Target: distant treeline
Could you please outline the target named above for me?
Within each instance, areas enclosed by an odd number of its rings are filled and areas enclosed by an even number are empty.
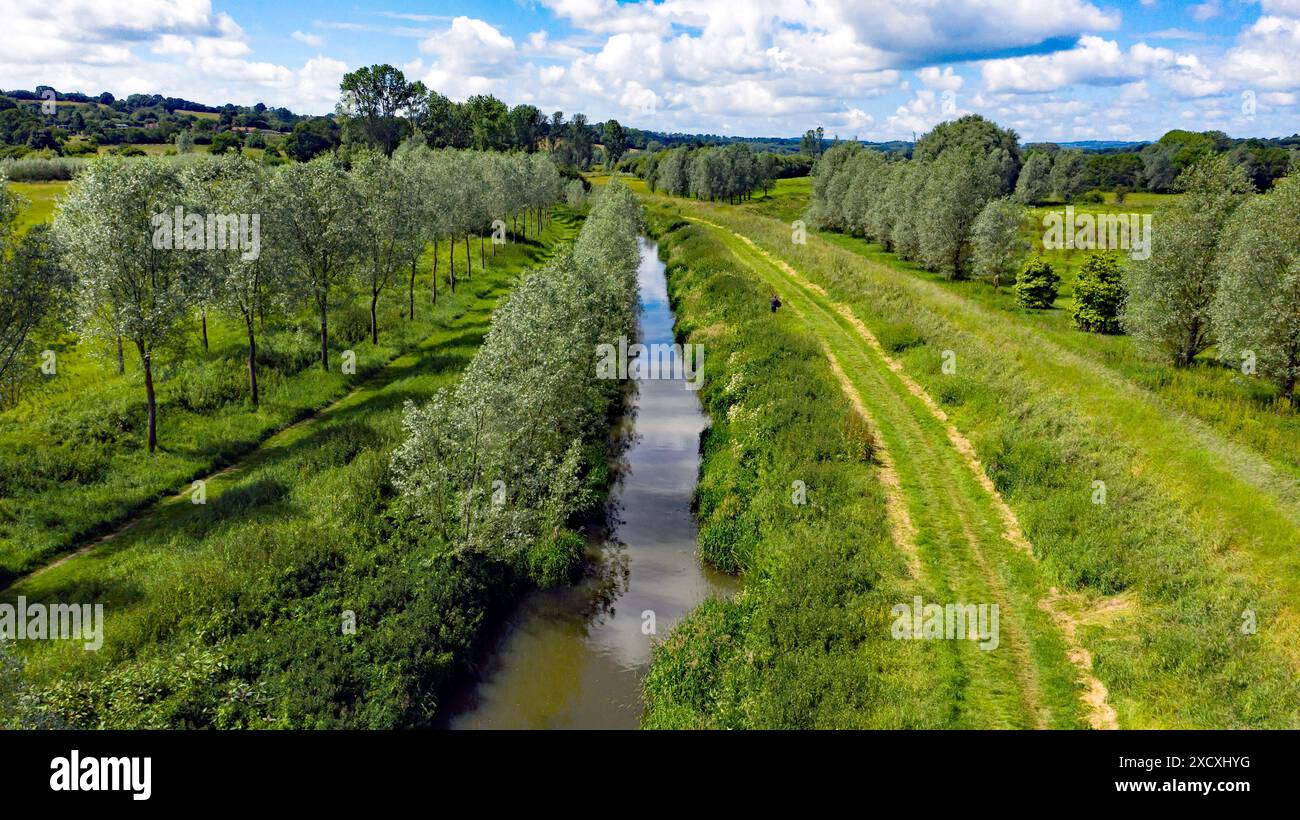
[[[1090,189],[1116,190],[1121,188],[1162,193],[1172,192],[1176,180],[1183,171],[1210,155],[1227,154],[1232,164],[1241,168],[1259,191],[1268,190],[1276,179],[1286,175],[1296,154],[1300,149],[1300,135],[1279,139],[1234,139],[1219,131],[1195,132],[1183,130],[1172,130],[1153,143],[1092,151],[1061,147],[1051,143],[1029,144],[1025,150],[1025,170],[1040,173],[1047,167],[1063,163],[1069,168],[1070,186],[1057,192],[1063,200]],[[1033,156],[1039,153],[1046,155],[1030,167]]]

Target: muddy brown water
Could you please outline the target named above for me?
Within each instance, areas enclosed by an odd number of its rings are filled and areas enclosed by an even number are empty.
[[[730,596],[737,587],[736,579],[703,566],[696,555],[697,526],[689,508],[699,466],[698,439],[708,422],[695,394],[682,379],[639,380],[621,429],[628,443],[619,457],[605,523],[588,534],[589,565],[580,584],[528,594],[499,632],[475,679],[450,698],[439,725],[444,728],[636,728],[642,715],[641,682],[649,666],[653,640],[665,638],[674,623],[709,596]],[[639,273],[641,343],[672,344],[673,315],[667,299],[665,271],[654,243],[642,239]],[[655,635],[646,633],[652,612]]]

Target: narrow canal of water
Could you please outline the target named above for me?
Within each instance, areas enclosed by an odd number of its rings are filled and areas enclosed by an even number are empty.
[[[640,380],[623,424],[628,443],[620,456],[605,526],[589,534],[589,569],[578,585],[529,594],[506,624],[481,667],[479,679],[447,703],[442,726],[453,728],[636,728],[641,716],[640,686],[649,664],[653,639],[663,639],[675,622],[709,596],[730,596],[738,582],[701,564],[696,554],[696,524],[689,508],[699,465],[698,442],[707,421],[695,394],[683,380]],[[640,297],[640,341],[647,345],[673,343],[673,315],[667,299],[665,270],[654,243],[642,240],[638,274]],[[646,634],[647,613],[653,613],[656,634]]]

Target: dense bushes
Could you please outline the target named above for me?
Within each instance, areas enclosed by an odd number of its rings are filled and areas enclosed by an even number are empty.
[[[1035,257],[1029,261],[1018,275],[1015,286],[1016,301],[1023,307],[1034,309],[1050,309],[1057,296],[1060,279],[1050,263],[1040,257]]]
[[[85,166],[85,160],[60,157],[49,158],[25,157],[26,158],[0,161],[0,177],[5,177],[14,182],[32,182],[69,181]]]
[[[1111,334],[1119,333],[1121,329],[1119,317],[1123,306],[1125,291],[1119,261],[1113,254],[1097,253],[1089,256],[1085,261],[1074,284],[1074,300],[1072,317],[1079,328],[1086,331]]]

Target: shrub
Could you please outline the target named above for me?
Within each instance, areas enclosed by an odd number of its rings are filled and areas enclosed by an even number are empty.
[[[1050,263],[1040,257],[1035,257],[1029,261],[1018,276],[1015,287],[1016,299],[1021,306],[1033,309],[1050,309],[1057,295],[1060,280]]]
[[[1074,303],[1072,315],[1077,327],[1086,331],[1111,334],[1120,333],[1121,327],[1119,318],[1125,295],[1123,280],[1117,256],[1108,254],[1091,254],[1084,263],[1074,286]]]
[[[1094,189],[1081,194],[1075,201],[1085,204],[1103,204],[1105,200],[1104,192]]]
[[[223,360],[215,362],[196,362],[181,368],[172,384],[178,405],[195,413],[209,413],[233,402],[241,400],[246,392],[245,375],[241,368],[232,362]]]
[[[368,311],[359,305],[352,304],[340,311],[337,316],[331,317],[333,326],[331,329],[333,338],[338,340],[344,346],[350,348],[370,338],[370,321]]]

